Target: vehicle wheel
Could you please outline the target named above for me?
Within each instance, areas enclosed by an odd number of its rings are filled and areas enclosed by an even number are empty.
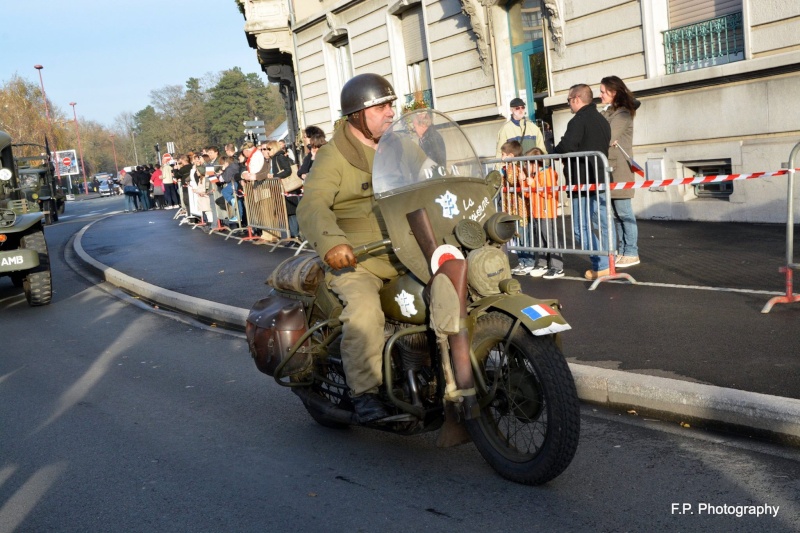
[[[65,207],[66,203],[65,201],[62,201],[58,203],[57,214],[59,215],[63,215],[65,211]]]
[[[479,363],[488,391],[478,391],[482,417],[467,421],[467,428],[476,446],[484,458],[501,476],[516,482],[537,486],[551,480],[564,471],[573,459],[579,441],[580,417],[578,398],[574,382],[565,359],[550,337],[536,337],[521,326],[511,335],[514,322],[510,316],[497,312],[493,312],[479,318],[474,332],[472,347]]]
[[[347,428],[350,424],[344,423],[340,420],[324,413],[328,408],[337,408],[352,412],[353,408],[342,364],[339,355],[341,335],[327,347],[327,357],[321,357],[315,358],[314,381],[307,393],[313,397],[313,402],[304,402],[304,406],[314,420],[322,426],[337,429]],[[324,328],[311,337],[312,343],[319,344],[332,333],[329,329]]]
[[[326,381],[322,382],[316,381],[311,389],[311,394],[315,395],[326,404],[330,404],[331,407],[336,407],[352,411],[352,407],[349,395],[349,387],[346,385],[345,376],[338,365],[328,364],[318,365],[317,372],[327,377]],[[318,409],[313,405],[304,402],[305,408],[314,420],[322,426],[335,429],[346,429],[348,425],[325,415],[323,411]]]
[[[25,236],[21,239],[20,247],[35,250],[39,253],[39,266],[28,272],[22,283],[26,298],[30,306],[37,306],[46,305],[51,302],[52,292],[51,276],[49,258],[47,247],[43,231],[39,231]]]

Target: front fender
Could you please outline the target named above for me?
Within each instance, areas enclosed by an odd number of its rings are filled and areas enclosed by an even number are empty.
[[[21,233],[26,232],[36,225],[41,223],[44,217],[44,215],[40,212],[32,212],[34,213],[16,214],[13,225],[2,228],[3,233],[11,234],[12,233]]]
[[[469,316],[474,322],[479,317],[493,309],[501,311],[519,320],[533,335],[540,336],[555,334],[572,329],[560,313],[558,300],[540,300],[522,293],[512,295],[502,294],[483,298],[469,308]]]

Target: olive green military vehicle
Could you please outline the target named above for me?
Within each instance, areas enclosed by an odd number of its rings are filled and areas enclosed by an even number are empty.
[[[29,190],[22,185],[12,150],[11,136],[0,130],[0,277],[9,276],[16,287],[22,287],[29,305],[34,306],[46,305],[50,303],[52,295],[52,287],[49,257],[43,224],[44,216],[36,204],[37,198],[29,199]]]
[[[12,145],[15,164],[19,181],[19,187],[22,194],[28,202],[29,209],[41,211],[44,215],[44,221],[47,226],[58,221],[59,215],[64,213],[66,204],[66,194],[61,186],[47,157],[50,149],[41,145],[30,143],[18,143]]]

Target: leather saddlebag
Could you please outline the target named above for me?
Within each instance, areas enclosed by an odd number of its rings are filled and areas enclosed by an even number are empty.
[[[274,376],[277,368],[287,357],[289,350],[307,330],[304,308],[302,302],[284,297],[273,291],[268,297],[258,301],[251,309],[246,322],[246,334],[251,354],[258,369],[267,375]],[[286,364],[280,374],[284,377],[299,375],[310,370],[312,361],[311,356],[301,348],[292,357]]]

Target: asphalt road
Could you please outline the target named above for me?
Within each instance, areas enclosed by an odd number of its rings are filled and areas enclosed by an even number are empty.
[[[758,443],[584,406],[581,441],[576,458],[563,475],[544,487],[532,488],[510,483],[495,475],[471,444],[447,450],[434,447],[435,434],[403,437],[362,429],[335,431],[315,425],[295,396],[255,370],[242,336],[161,315],[140,302],[93,283],[71,270],[65,261],[66,240],[92,216],[67,220],[45,230],[54,260],[55,296],[50,307],[28,308],[20,291],[0,279],[0,330],[4,339],[0,366],[0,533],[11,531],[305,531],[659,531],[797,531],[800,527],[800,456],[796,449]],[[707,502],[723,513],[761,504],[779,508],[776,516],[741,516],[700,511]],[[73,209],[102,210],[109,199]]]

